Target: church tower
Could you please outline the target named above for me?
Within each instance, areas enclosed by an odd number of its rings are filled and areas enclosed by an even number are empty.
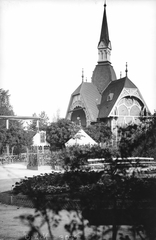
[[[93,72],[92,78],[92,82],[97,88],[100,94],[101,94],[108,85],[108,84],[114,80],[116,80],[116,75],[114,70],[111,64],[110,60],[111,56],[111,52],[112,48],[111,46],[111,42],[109,38],[109,33],[107,21],[106,8],[106,4],[104,4],[104,10],[102,23],[100,39],[98,45],[98,62]]]
[[[106,11],[106,4],[104,4],[104,10],[101,31],[100,37],[98,45],[98,61],[93,73],[92,77],[91,82],[84,82],[84,76],[82,72],[82,82],[74,92],[72,93],[67,111],[66,118],[81,125],[83,127],[84,127],[96,122],[106,122],[110,125],[112,132],[116,132],[117,126],[132,124],[136,124],[140,122],[139,117],[148,115],[149,110],[139,90],[135,84],[128,78],[128,73],[127,62],[126,65],[125,77],[118,79],[117,80],[115,72],[111,63],[111,49],[112,51],[111,42],[109,36]]]

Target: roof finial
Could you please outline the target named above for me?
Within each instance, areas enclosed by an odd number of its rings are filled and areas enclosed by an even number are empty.
[[[106,4],[106,0],[105,0],[104,7],[108,6]]]
[[[120,78],[122,78],[122,72],[120,70]]]
[[[82,67],[82,82],[84,82],[84,71]]]
[[[128,73],[127,75],[128,71],[128,65],[126,61],[126,71],[125,69],[126,77],[127,77]]]

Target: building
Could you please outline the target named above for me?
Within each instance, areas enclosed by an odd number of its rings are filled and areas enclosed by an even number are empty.
[[[109,37],[109,33],[107,21],[106,4],[104,4],[104,10],[101,31],[100,38],[98,44],[98,61],[93,72],[91,82],[85,82],[84,80],[83,71],[82,74],[82,83],[78,87],[71,95],[66,115],[66,118],[85,126],[96,122],[105,121],[109,122],[112,130],[116,128],[117,125],[130,124],[139,122],[139,117],[148,115],[149,110],[139,90],[135,84],[128,78],[128,73],[127,62],[126,64],[125,77],[117,79],[116,74],[113,67],[111,63],[111,53],[112,49],[111,42]]]
[[[39,131],[34,135],[33,140],[33,144],[31,148],[36,151],[38,150],[43,153],[44,153],[45,150],[49,149],[50,144],[46,141],[46,132],[44,131]]]

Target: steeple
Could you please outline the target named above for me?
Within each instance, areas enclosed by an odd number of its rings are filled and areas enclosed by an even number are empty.
[[[97,88],[100,94],[101,94],[108,85],[113,81],[117,79],[116,76],[115,72],[112,65],[111,64],[110,60],[111,50],[111,43],[109,39],[109,34],[107,22],[106,9],[106,1],[104,5],[104,10],[102,23],[101,30],[100,39],[98,45],[98,62],[93,72],[92,77],[92,82]]]
[[[110,63],[111,48],[112,50],[111,45],[111,43],[109,39],[109,34],[107,21],[106,8],[106,2],[104,5],[104,11],[102,24],[101,31],[100,39],[98,45],[98,53],[99,57],[98,62],[102,62],[109,61]]]

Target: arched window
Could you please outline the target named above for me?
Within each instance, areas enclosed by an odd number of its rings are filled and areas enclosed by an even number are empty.
[[[125,105],[120,105],[122,106],[119,106],[118,110],[119,116],[123,115],[121,116],[125,116],[129,115],[128,112],[128,110],[126,106]]]

